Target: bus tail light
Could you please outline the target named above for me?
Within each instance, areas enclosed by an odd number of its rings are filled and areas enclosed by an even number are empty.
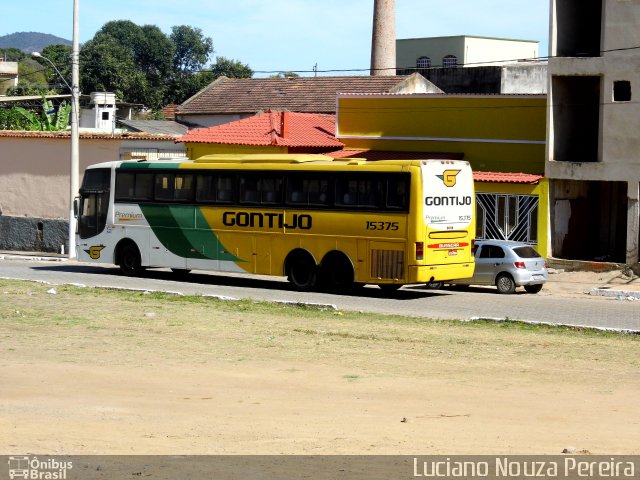
[[[514,266],[519,269],[525,269],[526,267],[525,262],[523,262],[517,261],[519,262],[514,262]]]
[[[424,243],[422,242],[416,242],[415,245],[416,260],[423,260],[424,256]]]

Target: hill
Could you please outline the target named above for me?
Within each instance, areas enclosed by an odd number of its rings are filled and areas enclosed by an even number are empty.
[[[46,46],[54,44],[59,44],[72,45],[71,41],[49,34],[34,32],[18,32],[0,37],[0,48],[16,48],[28,53],[36,51],[40,52]]]

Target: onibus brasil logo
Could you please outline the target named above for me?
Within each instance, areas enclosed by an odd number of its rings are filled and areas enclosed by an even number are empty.
[[[456,178],[458,174],[459,174],[461,170],[456,170],[450,169],[444,171],[442,175],[436,175],[439,179],[443,181],[444,185],[448,187],[452,187],[456,185]]]
[[[67,470],[73,469],[73,462],[69,461],[60,461],[50,457],[45,460],[41,460],[36,457],[22,456],[10,456],[8,460],[9,470],[9,479],[61,480],[67,479]]]

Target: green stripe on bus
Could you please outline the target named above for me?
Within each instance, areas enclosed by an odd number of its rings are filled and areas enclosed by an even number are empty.
[[[123,162],[119,168],[126,170],[133,170],[156,169],[179,169],[181,164],[180,163],[170,162],[165,163],[155,162],[151,164],[147,162]]]
[[[225,248],[211,229],[205,228],[195,228],[195,226],[209,226],[206,220],[199,208],[191,206],[184,206],[148,205],[140,205],[142,212],[157,238],[167,250],[176,255],[185,258],[241,262],[245,261],[236,257]]]

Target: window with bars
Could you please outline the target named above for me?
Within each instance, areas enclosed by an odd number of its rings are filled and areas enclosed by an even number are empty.
[[[431,66],[431,58],[426,56],[422,56],[417,59],[416,64],[416,68],[421,69],[430,68]]]
[[[539,198],[535,195],[513,195],[497,193],[477,193],[476,239],[497,239],[518,241],[536,245],[538,238],[538,226]]]
[[[458,61],[456,56],[454,55],[447,55],[443,58],[442,62],[442,66],[446,68],[455,67],[458,65]]]

